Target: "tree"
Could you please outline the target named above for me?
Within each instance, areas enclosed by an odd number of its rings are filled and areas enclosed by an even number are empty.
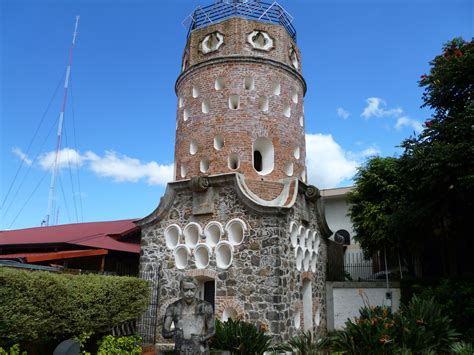
[[[471,251],[474,246],[470,224],[474,208],[474,44],[458,38],[444,45],[442,54],[433,59],[429,74],[422,75],[419,85],[425,88],[422,107],[429,107],[434,111],[431,119],[425,122],[425,129],[419,134],[400,143],[404,150],[400,158],[373,158],[363,167],[359,169],[353,194],[349,201],[354,204],[350,212],[358,239],[365,251],[372,252],[383,247],[393,248],[398,246],[422,257],[424,272],[436,274],[456,274],[461,269],[473,271],[472,263],[464,262],[467,250]],[[380,169],[380,163],[385,161],[385,169]],[[367,185],[373,188],[367,192]],[[397,194],[388,193],[397,190]]]

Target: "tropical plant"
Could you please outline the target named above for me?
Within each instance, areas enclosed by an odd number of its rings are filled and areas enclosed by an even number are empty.
[[[0,355],[27,355],[27,352],[25,351],[21,351],[20,346],[19,344],[15,344],[10,347],[10,348],[6,350],[1,347],[0,348]]]
[[[360,310],[360,316],[354,320],[348,320],[345,324],[345,329],[335,332],[331,340],[331,349],[352,354],[435,354],[449,352],[451,345],[457,340],[457,334],[452,327],[449,318],[441,314],[439,306],[431,300],[424,300],[414,297],[408,305],[396,313],[392,313],[385,307],[365,307]]]
[[[285,343],[277,346],[272,349],[278,351],[289,351],[296,355],[314,355],[321,354],[327,349],[328,345],[328,339],[323,337],[318,336],[310,331],[301,332],[299,335],[293,337]]]
[[[234,320],[230,318],[227,321],[223,322],[216,320],[216,334],[211,340],[211,348],[218,350],[227,350],[237,354],[259,355],[262,354],[269,349],[271,337],[265,334],[265,327],[258,327],[250,323],[240,320]]]
[[[474,354],[474,347],[472,344],[464,342],[456,342],[458,343],[454,343],[451,347],[451,352],[457,355],[470,355]]]

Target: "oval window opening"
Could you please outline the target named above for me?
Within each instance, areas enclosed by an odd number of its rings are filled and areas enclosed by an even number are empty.
[[[240,166],[240,159],[238,154],[237,153],[233,153],[229,156],[228,163],[228,167],[232,170],[237,170]]]
[[[251,76],[246,76],[244,80],[244,88],[247,90],[253,90],[254,88],[254,78]]]
[[[196,154],[198,150],[198,146],[196,141],[194,140],[192,140],[190,144],[190,153],[191,155],[195,155]]]
[[[201,160],[200,165],[200,170],[202,173],[206,173],[209,169],[210,162],[208,157],[205,157]]]
[[[193,86],[192,93],[193,98],[195,98],[199,97],[200,92],[198,88],[195,86]]]
[[[284,108],[283,112],[286,118],[287,116],[287,118],[291,117],[291,109],[290,105],[285,105]]]
[[[274,167],[274,148],[272,142],[269,138],[264,137],[260,137],[255,140],[253,147],[253,164],[254,168],[260,175],[264,175],[268,174],[273,171]]]
[[[220,77],[216,79],[215,84],[215,90],[220,90],[224,89],[224,79]]]
[[[269,108],[269,101],[267,96],[261,96],[259,99],[258,106],[260,111],[264,112],[268,112]]]
[[[186,165],[182,164],[181,166],[180,173],[182,178],[186,177],[187,173],[187,169]]]
[[[229,98],[229,108],[233,110],[237,110],[239,107],[240,103],[240,99],[239,95],[231,95]]]
[[[300,157],[300,148],[297,146],[294,150],[293,154],[295,158],[295,159],[299,159]]]
[[[217,150],[221,150],[223,148],[224,144],[224,140],[222,136],[220,135],[218,135],[214,137],[214,148]]]
[[[288,176],[292,176],[293,174],[293,163],[290,161],[289,161],[285,163],[284,170],[286,175]]]
[[[281,87],[280,82],[273,82],[272,87],[273,96],[274,95],[280,95],[281,89]]]
[[[202,112],[205,114],[209,113],[210,109],[210,104],[208,99],[204,99],[206,100],[203,100],[202,105]]]
[[[189,118],[189,109],[187,108],[186,107],[183,111],[183,117],[184,121],[187,121]]]

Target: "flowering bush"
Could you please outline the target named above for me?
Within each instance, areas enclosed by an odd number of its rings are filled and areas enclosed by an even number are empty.
[[[449,318],[441,314],[440,307],[431,300],[421,300],[415,296],[409,304],[396,313],[391,313],[387,307],[365,307],[360,310],[360,317],[346,322],[344,330],[336,331],[331,340],[333,350],[348,352],[352,354],[394,354],[431,352],[440,353],[447,353],[456,340],[458,334],[453,329]]]

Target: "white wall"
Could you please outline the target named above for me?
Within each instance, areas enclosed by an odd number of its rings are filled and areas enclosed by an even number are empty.
[[[345,321],[349,318],[354,318],[359,316],[359,309],[365,306],[364,302],[371,306],[382,305],[388,305],[385,298],[387,290],[384,282],[327,282],[327,311],[328,331],[343,328]],[[392,296],[392,311],[394,312],[398,310],[400,306],[400,291],[399,284],[391,281],[389,290]]]

